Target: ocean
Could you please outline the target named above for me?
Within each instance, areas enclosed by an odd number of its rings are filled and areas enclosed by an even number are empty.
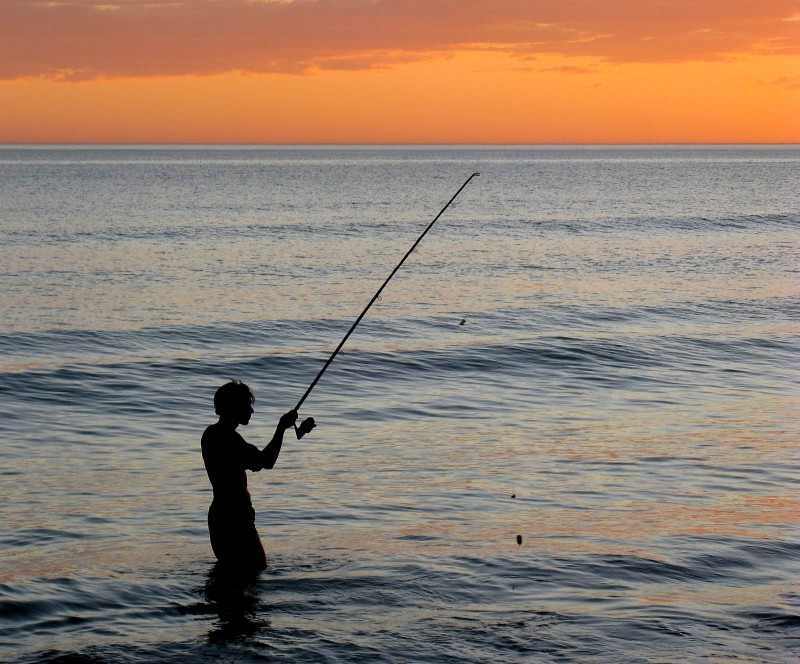
[[[800,469],[798,403],[800,352],[800,146],[455,147],[5,146],[0,149],[0,660],[7,662],[706,662],[787,663],[800,653]],[[281,415],[293,407],[385,277],[467,177],[481,172],[461,193],[386,288],[300,410],[319,425],[300,441],[289,435],[275,469],[249,474],[249,487],[270,567],[248,583],[225,584],[216,572],[205,521],[212,493],[200,453],[200,435],[215,419],[211,397],[222,382],[241,378],[256,393],[255,413],[243,436],[263,447]]]

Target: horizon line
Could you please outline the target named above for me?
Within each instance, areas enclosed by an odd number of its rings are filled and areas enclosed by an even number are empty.
[[[459,143],[413,142],[322,142],[318,143],[288,142],[261,143],[217,142],[48,142],[42,141],[20,142],[0,142],[0,148],[38,147],[208,147],[296,148],[357,147],[369,148],[410,147],[452,148],[555,147],[738,147],[755,147],[800,146],[800,142],[701,142],[697,141],[679,142],[546,142]]]

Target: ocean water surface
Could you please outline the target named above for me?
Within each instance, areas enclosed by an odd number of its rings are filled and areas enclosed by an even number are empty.
[[[799,147],[420,148],[52,147],[0,147],[0,660],[11,662],[297,661],[320,662],[790,662],[800,653],[800,466],[798,412],[800,305]],[[300,410],[319,426],[299,442],[288,436],[276,469],[248,475],[256,521],[271,563],[256,579],[231,587],[218,579],[205,526],[211,492],[199,451],[200,434],[214,420],[212,394],[228,378],[243,379],[256,392],[256,414],[243,436],[264,446],[281,414],[293,407],[355,318],[418,235],[473,171],[482,173],[461,193],[384,292]]]

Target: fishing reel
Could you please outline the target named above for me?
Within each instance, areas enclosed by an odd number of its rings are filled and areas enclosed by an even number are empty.
[[[301,439],[305,435],[311,431],[316,425],[313,417],[309,417],[304,420],[299,426],[295,425],[295,431],[297,439]]]

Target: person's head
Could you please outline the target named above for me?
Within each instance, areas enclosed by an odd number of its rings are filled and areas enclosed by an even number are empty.
[[[241,381],[233,380],[221,386],[214,395],[215,412],[222,418],[233,419],[238,423],[247,425],[253,412],[254,397],[249,387]]]

